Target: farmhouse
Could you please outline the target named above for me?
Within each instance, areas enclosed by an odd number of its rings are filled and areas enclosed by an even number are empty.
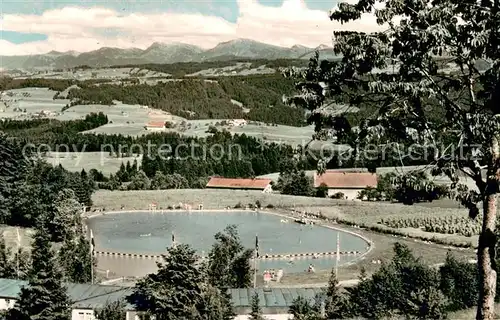
[[[165,131],[166,127],[165,125],[165,121],[151,121],[146,124],[145,129],[148,131]]]
[[[255,291],[260,297],[260,303],[265,320],[286,320],[290,319],[289,309],[293,302],[294,298],[300,296],[308,300],[313,303],[316,296],[322,297],[323,292],[323,288],[259,288],[255,289],[243,288],[239,289],[228,289],[236,316],[234,320],[248,320],[251,309],[251,300]],[[66,284],[69,297],[72,302],[72,313],[71,320],[95,320],[94,311],[103,307],[108,303],[126,299],[134,291],[131,287],[96,285],[84,284]],[[14,306],[22,287],[27,285],[27,281],[7,279],[0,279],[0,312],[10,309]],[[126,316],[123,320],[140,320],[140,313],[134,310],[134,306],[129,304],[125,304]]]
[[[219,189],[227,189],[250,190],[260,190],[263,192],[267,193],[272,191],[271,184],[272,179],[254,178],[256,179],[234,178],[211,177],[209,181],[206,186],[206,188]]]
[[[247,121],[243,119],[233,119],[231,120],[227,121],[228,125],[233,126],[243,126],[247,125]]]
[[[315,172],[314,179],[314,186],[318,187],[323,184],[328,187],[328,196],[332,196],[338,193],[343,193],[346,199],[357,199],[358,192],[368,187],[377,187],[377,175],[367,172],[348,172],[328,170],[320,176]]]

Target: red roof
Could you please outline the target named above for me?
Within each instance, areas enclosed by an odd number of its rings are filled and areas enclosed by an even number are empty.
[[[272,180],[270,179],[265,179],[255,178],[257,179],[232,178],[212,177],[209,181],[206,186],[208,188],[223,188],[246,189],[258,189],[262,190],[266,188],[270,184]]]
[[[164,127],[165,125],[165,121],[151,121],[146,124],[147,127]]]
[[[322,184],[326,184],[330,188],[356,188],[377,187],[377,175],[367,172],[353,172],[331,171],[327,170],[323,175],[319,175],[315,172],[314,183],[315,187],[318,187]]]

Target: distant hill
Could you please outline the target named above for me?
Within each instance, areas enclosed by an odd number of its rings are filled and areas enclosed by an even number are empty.
[[[252,59],[309,59],[316,49],[320,51],[322,58],[329,59],[335,57],[332,48],[322,45],[317,48],[310,48],[298,45],[289,48],[271,45],[247,39],[237,39],[221,43],[211,49],[205,50],[197,46],[180,43],[167,44],[155,42],[151,46],[144,50],[136,48],[126,49],[104,47],[93,51],[82,53],[52,51],[46,54],[23,56],[0,56],[0,68],[9,69],[60,69],[86,65],[92,67],[100,67],[133,64],[163,64],[183,62],[220,61],[245,58]]]

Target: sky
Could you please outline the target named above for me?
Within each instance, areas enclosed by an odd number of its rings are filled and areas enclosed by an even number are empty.
[[[338,0],[0,0],[0,55],[29,55],[46,53],[50,51],[64,52],[68,51],[85,52],[95,50],[103,47],[138,48],[145,49],[154,42],[171,43],[181,42],[196,45],[205,49],[211,48],[222,42],[240,38],[249,39],[280,46],[289,47],[296,45],[315,47],[322,44],[332,45],[332,31],[340,29],[370,32],[380,29],[373,15],[364,15],[361,20],[344,25],[329,20],[327,12],[337,6]]]

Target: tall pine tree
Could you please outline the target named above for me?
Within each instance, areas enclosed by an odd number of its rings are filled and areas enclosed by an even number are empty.
[[[250,264],[250,260],[253,254],[253,249],[245,249],[241,242],[236,225],[228,225],[222,232],[218,232],[215,236],[216,241],[213,245],[209,255],[207,270],[209,282],[213,285],[221,289],[226,288],[242,288],[249,287],[252,282],[251,273],[252,269]]]
[[[11,252],[7,246],[6,245],[5,240],[2,234],[0,232],[0,278],[15,278],[15,268],[13,265],[11,258]]]
[[[94,268],[96,263],[95,259],[91,256],[90,245],[89,241],[86,238],[82,232],[73,238],[66,238],[59,252],[59,261],[64,270],[65,276],[68,282],[79,283],[92,283],[92,268]]]
[[[8,138],[4,133],[0,132],[0,223],[7,223],[10,219],[10,200],[12,192],[15,190],[17,185],[21,183],[25,176],[29,165],[28,156],[28,149],[23,149],[16,143]]]
[[[62,275],[55,261],[55,257],[51,247],[50,236],[47,230],[42,228],[37,230],[32,247],[32,267],[28,275],[28,285],[22,288],[20,294],[19,299],[16,303],[15,307],[8,312],[7,320],[33,320],[37,319],[50,320],[71,320],[71,313],[70,302],[65,288],[62,282]]]
[[[250,315],[249,320],[264,320],[262,313],[262,310],[260,306],[260,300],[258,295],[257,292],[255,292],[252,297],[251,304],[251,311]]]
[[[345,296],[340,292],[339,283],[336,275],[335,270],[332,270],[326,291],[325,298],[325,313],[327,319],[344,319],[349,317],[349,306],[348,301]]]
[[[202,297],[203,281],[203,274],[196,265],[198,259],[194,250],[187,245],[182,244],[174,247],[169,248],[167,254],[163,256],[164,262],[158,264],[159,270],[154,274],[150,274],[137,283],[134,292],[129,298],[129,302],[133,303],[139,311],[144,311],[153,316],[158,320],[171,320],[200,319],[200,311],[204,309]]]

